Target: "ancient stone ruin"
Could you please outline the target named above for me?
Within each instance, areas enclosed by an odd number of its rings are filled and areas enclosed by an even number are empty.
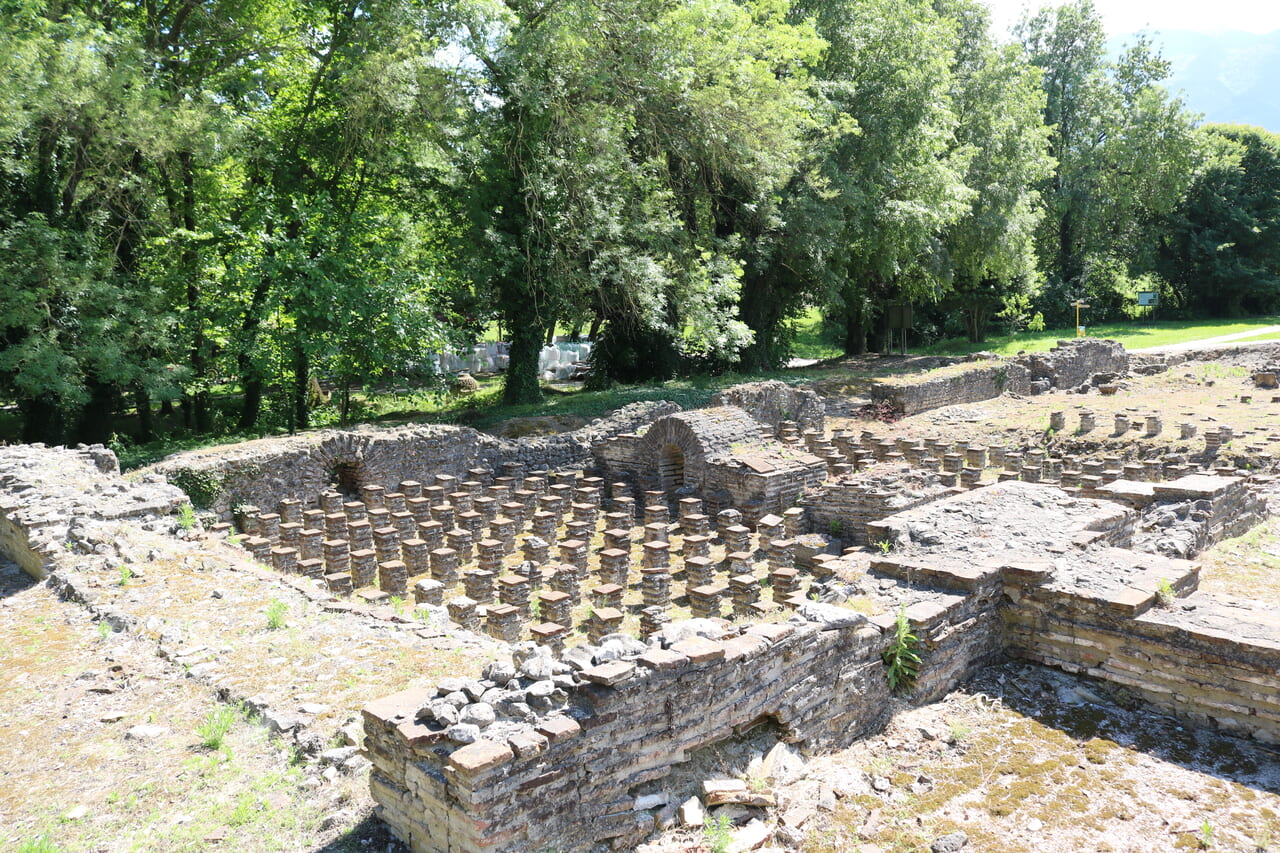
[[[494,643],[499,653],[483,667],[373,702],[363,712],[371,788],[382,818],[416,852],[633,849],[672,805],[650,791],[698,750],[765,725],[806,752],[842,747],[884,725],[890,692],[883,657],[901,617],[923,641],[924,663],[913,698],[939,697],[986,664],[1011,656],[1118,683],[1167,713],[1269,742],[1280,741],[1280,625],[1269,608],[1199,593],[1196,553],[1261,521],[1276,481],[1268,472],[1236,470],[1218,455],[1223,426],[1202,437],[1199,452],[1138,458],[918,436],[826,429],[810,398],[779,383],[726,391],[712,408],[685,412],[668,403],[633,407],[577,433],[513,443],[446,427],[338,432],[248,444],[228,454],[180,454],[133,482],[123,481],[108,450],[27,448],[0,450],[4,516],[0,546],[33,574],[56,573],[73,584],[75,558],[112,560],[110,524],[161,525],[186,500],[158,475],[164,472],[220,519],[209,529],[343,613],[362,613],[402,598]],[[1073,391],[1128,368],[1112,346],[1065,345],[1048,357],[976,367],[978,380],[941,382],[946,404],[1009,392],[1010,376]],[[1080,435],[1097,429],[1092,411],[1079,414]],[[1162,431],[1143,419],[1142,435],[1150,441]]]

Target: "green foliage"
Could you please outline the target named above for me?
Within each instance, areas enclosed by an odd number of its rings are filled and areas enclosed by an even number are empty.
[[[197,727],[197,732],[202,748],[209,750],[219,750],[223,748],[226,736],[235,723],[238,715],[234,708],[223,705],[210,711],[203,722]]]
[[[285,627],[285,618],[288,611],[288,607],[283,601],[273,598],[268,604],[265,610],[268,630],[277,630]]]
[[[1045,124],[1051,128],[1050,152],[1057,162],[1053,175],[1041,184],[1048,212],[1037,232],[1037,247],[1047,285],[1039,305],[1051,322],[1073,322],[1068,303],[1079,297],[1099,307],[1089,317],[1111,320],[1122,301],[1109,285],[1117,279],[1116,265],[1137,272],[1152,269],[1160,236],[1157,224],[1180,203],[1199,159],[1199,149],[1193,130],[1195,117],[1161,85],[1170,68],[1142,35],[1113,64],[1106,61],[1102,21],[1090,0],[1078,0],[1056,7],[1045,7],[1019,24],[1017,32],[1029,63],[1043,69],[1042,86],[1046,95]]]
[[[1248,311],[1274,311],[1280,304],[1280,136],[1257,128],[1228,125],[1209,125],[1201,129],[1201,139],[1210,153],[1205,167],[1197,173],[1185,198],[1168,220],[1169,238],[1162,247],[1161,269],[1168,278],[1178,302],[1215,315],[1238,316]]]
[[[202,470],[189,468],[182,468],[169,476],[169,481],[183,491],[190,498],[192,506],[204,509],[211,509],[223,493],[224,485],[220,476],[215,470],[209,469]]]
[[[42,834],[33,838],[28,839],[20,843],[16,849],[16,853],[59,853],[59,849],[50,838],[46,834]]]
[[[122,587],[127,586],[133,576],[133,570],[127,565],[121,565],[118,570],[118,575],[117,584]]]
[[[181,530],[188,531],[193,529],[196,523],[196,515],[193,507],[191,503],[186,503],[179,507],[177,518],[177,522]]]
[[[893,638],[890,645],[883,654],[883,660],[887,667],[887,675],[891,691],[900,692],[909,690],[914,684],[919,672],[922,661],[919,651],[919,639],[911,632],[905,604],[900,607],[895,621]]]
[[[1212,848],[1214,841],[1215,834],[1212,826],[1206,817],[1196,834],[1196,842],[1201,849],[1207,850]]]
[[[1162,607],[1170,607],[1176,598],[1176,592],[1168,578],[1162,577],[1158,581],[1155,593],[1157,604]]]
[[[727,815],[708,816],[703,828],[703,836],[710,853],[727,853],[733,841],[732,824]]]

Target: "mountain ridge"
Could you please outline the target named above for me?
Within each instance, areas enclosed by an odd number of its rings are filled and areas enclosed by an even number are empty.
[[[1204,122],[1250,124],[1280,132],[1280,52],[1280,30],[1264,34],[1235,31],[1208,33],[1180,30],[1144,31],[1172,66],[1172,73],[1165,83],[1172,92],[1180,95],[1190,110],[1203,114]],[[1108,48],[1114,55],[1136,40],[1138,33],[1130,33],[1108,39]]]

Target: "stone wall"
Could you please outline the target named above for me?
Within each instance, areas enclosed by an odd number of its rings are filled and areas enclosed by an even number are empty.
[[[1193,474],[1168,482],[1150,484],[1152,502],[1143,512],[1133,547],[1174,557],[1191,557],[1224,539],[1242,535],[1265,519],[1267,513],[1266,500],[1251,487],[1246,477],[1228,477]]]
[[[1101,595],[1077,589],[1019,584],[1019,604],[1006,610],[1006,632],[1011,654],[1122,685],[1156,707],[1193,722],[1212,725],[1271,743],[1280,742],[1280,636],[1273,608],[1243,601],[1221,600],[1200,591],[1167,607],[1156,607],[1156,587],[1168,574],[1150,573],[1136,584]]]
[[[189,493],[199,508],[210,509],[227,520],[234,505],[276,506],[282,499],[301,499],[306,506],[314,506],[320,493],[333,484],[351,493],[368,484],[391,488],[401,481],[428,478],[436,473],[460,476],[473,467],[499,468],[506,462],[522,464],[528,470],[590,467],[593,446],[615,435],[635,430],[653,419],[680,410],[678,405],[668,402],[631,403],[606,418],[569,433],[511,440],[497,438],[470,428],[437,425],[390,428],[362,427],[350,430],[324,430],[297,436],[246,442],[229,447],[175,454],[146,470],[164,475]]]
[[[1019,359],[1029,369],[1032,381],[1042,380],[1048,382],[1050,387],[1066,390],[1073,389],[1088,383],[1097,374],[1123,375],[1129,373],[1129,354],[1118,341],[1089,338],[1067,340],[1060,340],[1056,346],[1046,353],[1030,354]]]
[[[642,434],[622,434],[595,447],[596,466],[610,479],[623,478],[632,480],[640,489],[704,495],[711,510],[738,507],[750,523],[769,512],[780,512],[826,478],[827,464],[801,447],[794,449],[762,435],[762,425],[745,411],[728,405],[713,408],[675,414],[655,420]]]
[[[838,536],[854,545],[866,545],[869,541],[867,529],[868,524],[941,497],[952,490],[942,484],[937,474],[900,465],[882,465],[865,472],[860,472],[829,481],[809,493],[801,500],[814,531]]]
[[[851,611],[827,607],[821,614],[837,613],[835,622],[796,620],[786,625],[760,624],[721,640],[690,637],[582,670],[571,678],[566,708],[493,739],[485,738],[457,749],[439,727],[422,720],[421,710],[442,697],[434,690],[407,691],[365,708],[366,750],[374,765],[372,784],[380,815],[415,852],[585,850],[602,843],[626,851],[655,830],[655,814],[635,790],[667,775],[695,751],[768,721],[778,724],[784,738],[810,751],[842,747],[880,728],[886,717],[889,693],[881,657],[894,616],[871,624]],[[929,650],[929,662],[917,685],[919,697],[938,697],[1000,653],[1000,625],[991,598],[971,595],[915,604],[907,613]]]
[[[820,396],[814,392],[793,387],[781,381],[771,380],[734,386],[717,393],[712,399],[711,406],[733,406],[744,410],[756,420],[771,427],[773,435],[777,436],[783,423],[789,421],[799,425],[802,430],[824,430],[825,408]]]
[[[108,536],[94,540],[86,534],[90,525],[126,519],[147,520],[169,515],[188,500],[182,492],[153,475],[128,483],[119,477],[119,462],[111,451],[99,445],[73,449],[35,445],[0,446],[0,551],[32,576],[41,579],[54,569],[56,557],[79,554],[115,555]]]
[[[889,402],[898,410],[908,416],[940,407],[972,403],[997,397],[1007,392],[1025,394],[1030,392],[1030,376],[1025,367],[1014,362],[998,362],[989,364],[978,365],[937,377],[908,381],[878,381],[871,387],[871,396],[875,399]]]

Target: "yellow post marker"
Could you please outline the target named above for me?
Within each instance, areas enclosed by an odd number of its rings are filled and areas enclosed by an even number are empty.
[[[1090,305],[1082,302],[1082,301],[1078,299],[1073,302],[1073,304],[1076,310],[1076,337],[1084,337],[1084,330],[1080,323],[1080,313],[1081,309],[1091,307]]]

